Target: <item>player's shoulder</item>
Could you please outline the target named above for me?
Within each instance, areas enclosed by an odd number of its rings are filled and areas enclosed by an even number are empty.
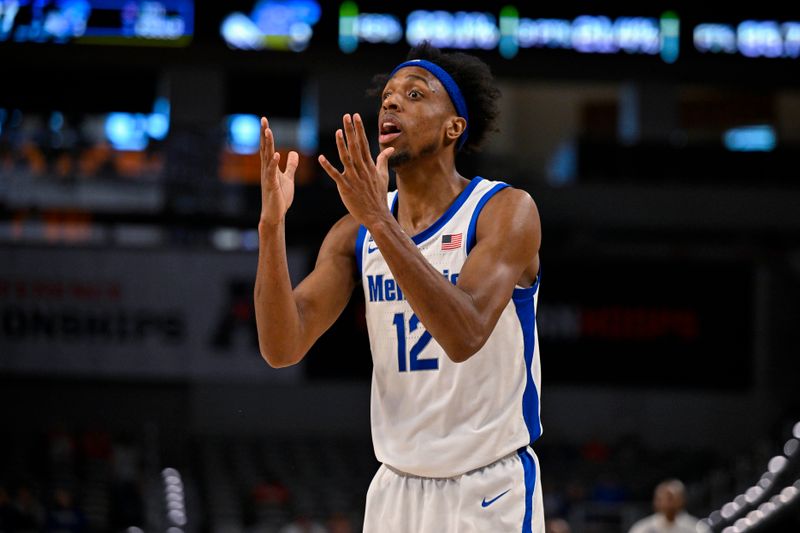
[[[513,186],[503,181],[488,181],[490,191],[495,188],[499,189],[492,196],[487,205],[493,203],[508,206],[515,206],[519,204],[523,205],[535,205],[533,198],[526,190]]]
[[[503,225],[506,221],[534,220],[538,226],[539,216],[537,205],[531,195],[527,191],[508,185],[499,190],[488,199],[482,209],[478,221],[479,226],[485,226]]]
[[[504,198],[506,202],[520,202],[526,204],[533,204],[534,201],[531,195],[525,190],[508,185],[502,189],[497,194],[498,196]]]

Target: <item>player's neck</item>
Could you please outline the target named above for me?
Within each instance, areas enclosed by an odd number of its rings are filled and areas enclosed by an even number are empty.
[[[415,161],[412,165],[405,165],[396,171],[396,177],[398,192],[398,220],[407,232],[413,235],[423,230],[438,219],[447,209],[466,186],[468,182],[456,170],[452,161],[438,160]]]

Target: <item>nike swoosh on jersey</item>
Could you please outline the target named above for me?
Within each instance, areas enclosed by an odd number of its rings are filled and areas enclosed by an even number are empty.
[[[504,492],[493,498],[487,501],[485,497],[480,505],[484,508],[489,506],[499,499],[511,490],[512,489],[509,489]]]
[[[368,247],[368,254],[370,254],[374,252],[379,249],[376,247]]]

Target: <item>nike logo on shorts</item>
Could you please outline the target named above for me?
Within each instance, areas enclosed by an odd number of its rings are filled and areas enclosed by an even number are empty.
[[[512,489],[508,489],[508,490],[487,501],[485,497],[484,498],[481,504],[482,507],[485,508],[489,506],[499,499],[511,490]]]

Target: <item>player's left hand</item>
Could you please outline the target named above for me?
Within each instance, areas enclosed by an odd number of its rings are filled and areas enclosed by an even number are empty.
[[[343,116],[343,128],[336,131],[336,141],[339,157],[344,167],[343,172],[338,171],[323,155],[319,155],[319,162],[328,175],[335,181],[342,201],[352,216],[360,223],[368,227],[383,217],[390,216],[386,200],[389,178],[388,161],[394,150],[391,146],[382,151],[373,163],[362,119],[357,112],[351,117],[350,113]]]

